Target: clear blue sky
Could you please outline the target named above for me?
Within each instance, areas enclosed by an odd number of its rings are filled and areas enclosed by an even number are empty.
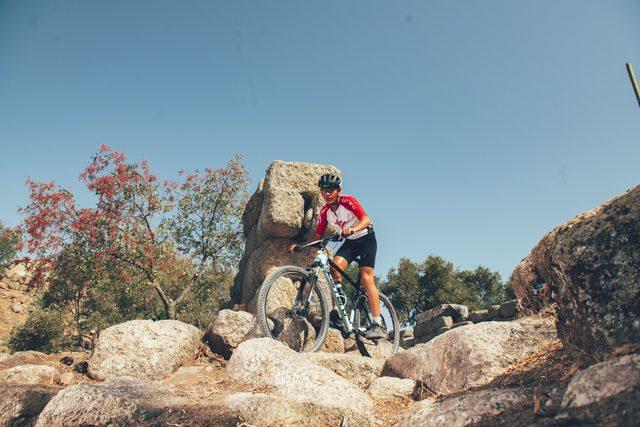
[[[236,153],[242,154],[255,186],[272,160],[330,163],[344,171],[345,191],[359,198],[376,226],[379,244],[378,272],[383,274],[403,256],[420,261],[430,254],[439,255],[466,269],[482,264],[507,276],[545,232],[639,183],[640,115],[624,65],[630,61],[640,72],[640,1],[547,0],[417,1],[42,1],[0,0],[0,219],[10,226],[20,221],[15,208],[27,201],[24,179],[53,180],[78,192],[77,175],[103,142],[135,159],[146,158],[161,176],[175,176],[176,170],[221,166]]]

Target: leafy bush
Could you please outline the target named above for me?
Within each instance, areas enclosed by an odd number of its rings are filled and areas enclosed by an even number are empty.
[[[64,313],[57,311],[47,311],[40,307],[36,307],[34,311],[32,311],[24,324],[14,327],[11,332],[7,344],[9,348],[15,351],[35,350],[46,352],[57,352],[67,348],[73,345],[73,340],[65,336],[65,330],[67,323]]]
[[[10,266],[12,262],[15,258],[19,241],[19,237],[17,233],[13,230],[5,227],[1,220],[0,222],[0,269],[5,268]]]

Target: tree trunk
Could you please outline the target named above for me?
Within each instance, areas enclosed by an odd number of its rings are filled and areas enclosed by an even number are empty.
[[[158,283],[152,282],[151,284],[157,292],[161,299],[165,308],[165,311],[168,319],[172,320],[176,320],[176,301],[172,300],[166,296],[164,292]]]
[[[165,305],[167,315],[168,319],[172,320],[176,320],[176,307],[175,302],[171,301],[170,300],[169,304]]]

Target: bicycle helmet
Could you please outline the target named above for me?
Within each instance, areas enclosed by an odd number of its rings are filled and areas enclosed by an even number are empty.
[[[341,179],[339,176],[329,173],[328,173],[321,176],[318,182],[318,186],[322,189],[328,189],[337,188],[341,186]]]

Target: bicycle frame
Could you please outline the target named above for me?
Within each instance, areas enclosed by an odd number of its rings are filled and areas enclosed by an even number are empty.
[[[313,270],[313,277],[318,278],[321,270],[327,282],[333,298],[338,308],[337,310],[343,325],[345,332],[353,333],[363,335],[363,331],[356,330],[354,327],[354,322],[356,307],[358,300],[364,293],[359,283],[353,280],[336,264],[328,256],[325,246],[333,238],[329,238],[310,243],[305,246],[316,246],[320,244],[319,249],[311,266]],[[356,291],[354,298],[354,305],[349,316],[346,314],[346,296],[343,304],[342,297],[338,293],[336,286],[331,275],[331,268],[333,268],[343,276],[349,283],[355,287]],[[311,291],[307,299],[307,305],[311,299]]]

